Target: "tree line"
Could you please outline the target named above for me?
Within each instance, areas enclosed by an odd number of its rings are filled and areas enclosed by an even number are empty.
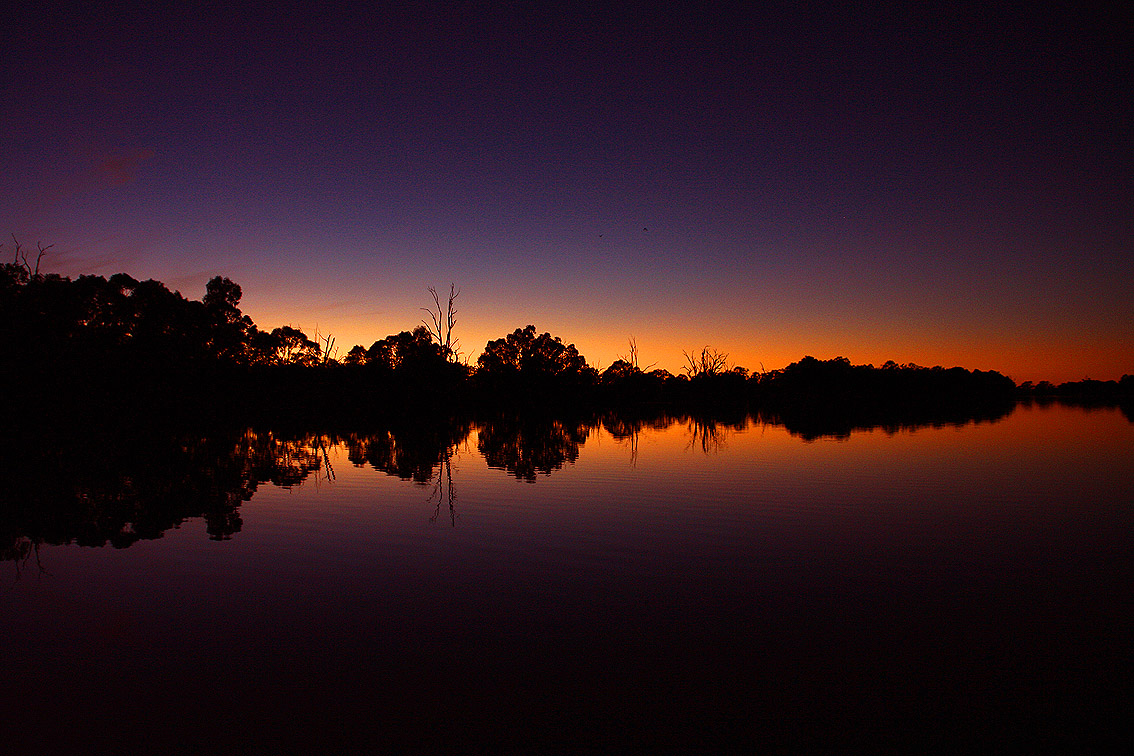
[[[127,275],[67,277],[39,272],[40,249],[34,266],[17,244],[15,259],[0,266],[0,346],[7,358],[1,385],[8,400],[38,409],[72,395],[111,404],[150,398],[200,399],[225,411],[233,404],[275,411],[285,407],[319,413],[343,406],[373,410],[446,404],[589,403],[616,405],[651,403],[709,405],[738,403],[828,409],[848,404],[960,403],[974,398],[1087,394],[1096,397],[1130,396],[1134,379],[1055,386],[1045,384],[1019,386],[999,372],[910,365],[854,365],[842,357],[822,361],[809,356],[778,370],[754,372],[729,363],[727,355],[708,347],[686,353],[686,368],[679,373],[639,366],[636,344],[604,370],[590,365],[573,344],[528,325],[487,343],[473,365],[461,360],[455,335],[457,288],[451,287],[446,301],[432,288],[434,307],[420,325],[350,349],[340,358],[332,336],[310,335],[292,325],[262,331],[240,308],[242,287],[224,276],[208,280],[202,300],[190,300],[156,280],[139,281]]]

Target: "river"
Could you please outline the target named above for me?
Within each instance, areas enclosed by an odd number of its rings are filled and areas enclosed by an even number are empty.
[[[8,470],[6,561],[0,563],[4,741],[40,752],[402,752],[569,753],[769,751],[1085,750],[1125,725],[1130,710],[1134,559],[1134,424],[1116,409],[1022,406],[1000,418],[802,434],[760,418],[471,422],[440,428],[413,425],[373,432],[285,434],[263,429],[179,438],[167,446],[148,439],[94,461],[64,447],[46,464]]]

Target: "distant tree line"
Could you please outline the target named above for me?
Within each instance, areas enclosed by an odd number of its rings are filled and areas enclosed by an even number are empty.
[[[618,406],[655,404],[696,407],[753,406],[828,412],[840,407],[906,406],[1034,397],[1061,397],[1113,401],[1132,394],[1134,379],[1018,386],[999,372],[897,364],[853,365],[845,357],[821,360],[808,356],[780,370],[752,373],[710,347],[687,353],[684,372],[639,367],[636,344],[631,340],[629,353],[602,370],[590,365],[573,344],[528,325],[487,343],[474,364],[462,363],[453,334],[459,289],[451,288],[446,306],[432,288],[435,309],[421,325],[348,350],[339,360],[332,336],[309,335],[294,325],[262,330],[240,310],[241,287],[224,276],[209,279],[201,301],[192,300],[154,280],[138,281],[127,275],[66,277],[38,272],[41,247],[34,266],[17,245],[14,261],[0,265],[0,346],[6,358],[0,384],[10,410],[43,413],[64,405],[70,413],[97,407],[114,412],[145,399],[226,414],[234,410],[319,416],[331,412],[452,411],[453,407],[577,405]]]
[[[1078,381],[1056,384],[1046,381],[1035,383],[1029,381],[1019,385],[1017,389],[1021,397],[1042,401],[1048,399],[1072,400],[1077,403],[1090,404],[1098,402],[1107,403],[1113,400],[1116,396],[1128,399],[1134,398],[1134,375],[1126,374],[1117,381],[1113,380],[1103,381],[1088,378]]]

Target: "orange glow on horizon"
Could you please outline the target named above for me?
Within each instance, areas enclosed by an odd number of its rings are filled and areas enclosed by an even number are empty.
[[[670,301],[619,299],[616,292],[564,287],[549,294],[543,281],[535,290],[512,291],[505,283],[472,282],[461,286],[455,335],[463,356],[473,365],[487,342],[530,324],[575,345],[591,366],[603,369],[629,353],[629,339],[636,340],[639,366],[683,373],[686,363],[684,352],[695,352],[706,346],[727,354],[729,365],[746,367],[751,373],[780,369],[809,355],[821,360],[844,356],[854,364],[912,364],[998,371],[1017,382],[1113,380],[1134,372],[1134,337],[1120,317],[1073,327],[1053,322],[1022,323],[1011,316],[996,317],[934,309],[903,318],[902,311],[878,312],[810,300],[795,302],[774,289],[756,300],[732,290],[727,298],[690,299],[689,291],[677,292]],[[247,280],[235,278],[245,288],[241,308],[265,331],[285,324],[300,327],[310,336],[333,334],[340,358],[354,345],[368,347],[380,338],[417,327],[427,315],[421,308],[432,304],[425,282],[400,285],[392,291],[371,292],[362,284],[294,290],[254,275]],[[437,281],[460,277],[442,273]],[[190,288],[185,295],[200,297]]]
[[[522,318],[512,321],[499,317],[473,322],[473,315],[462,315],[454,332],[459,339],[463,358],[473,365],[486,344],[530,323],[575,346],[590,364],[601,370],[630,353],[629,340],[633,338],[637,344],[639,366],[644,369],[665,369],[676,375],[685,371],[685,352],[695,352],[706,346],[728,354],[728,364],[747,368],[750,373],[776,370],[809,355],[821,360],[842,356],[854,363],[880,366],[890,359],[898,363],[999,371],[1018,383],[1048,381],[1055,383],[1085,379],[1116,380],[1125,374],[1134,374],[1134,348],[1120,340],[1108,343],[1102,337],[1089,341],[1026,335],[1011,340],[943,339],[931,333],[922,338],[916,332],[870,338],[850,332],[845,339],[802,330],[760,334],[748,338],[696,333],[696,326],[663,321],[641,327],[597,329],[590,322],[577,328],[573,317]],[[322,335],[333,334],[340,358],[356,343],[366,347],[383,337],[419,326],[412,308],[359,317],[326,311],[325,316],[296,321],[291,307],[273,306],[245,310],[262,330],[285,325],[299,326],[311,337],[317,328]]]

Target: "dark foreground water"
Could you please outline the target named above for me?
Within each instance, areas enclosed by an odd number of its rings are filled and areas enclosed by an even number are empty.
[[[277,436],[264,432],[182,442],[173,456],[147,448],[124,451],[67,483],[40,467],[8,485],[10,513],[0,577],[0,742],[8,753],[170,752],[421,752],[844,751],[855,745],[872,751],[1083,752],[1129,733],[1134,603],[1134,425],[1116,410],[1020,408],[1001,421],[805,440],[776,425],[675,422],[665,427],[540,423],[344,436]],[[83,465],[63,458],[58,471]]]

